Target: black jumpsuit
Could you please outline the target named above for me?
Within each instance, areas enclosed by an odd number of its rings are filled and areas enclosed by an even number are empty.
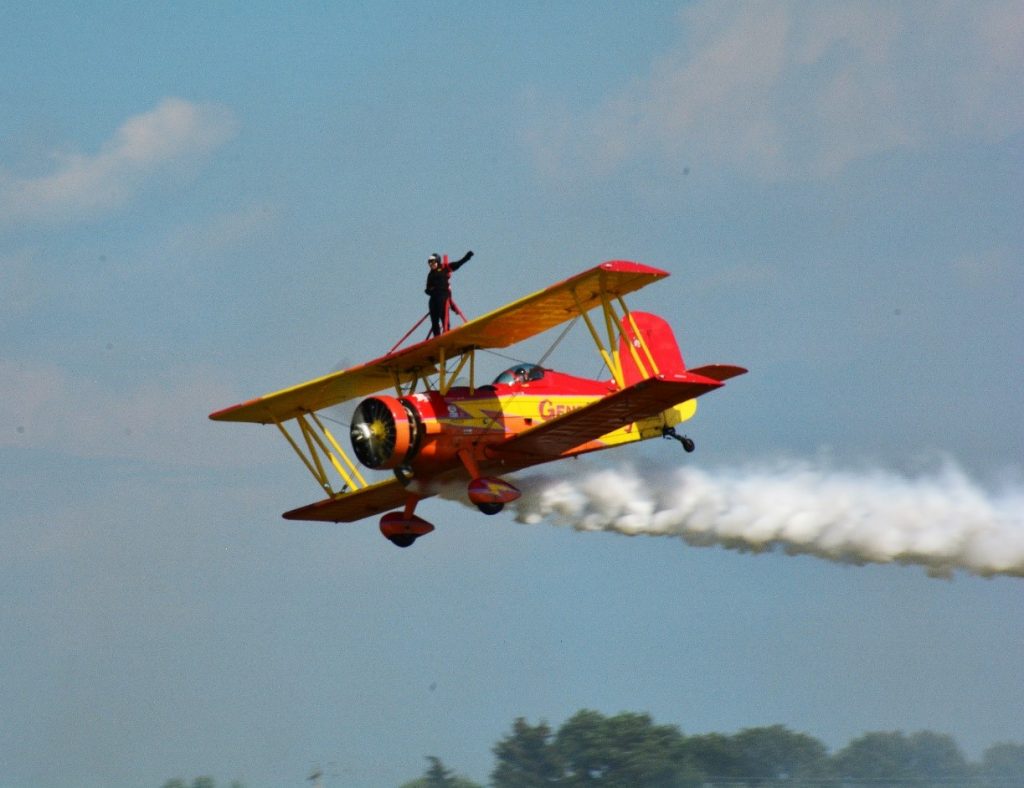
[[[437,269],[431,268],[427,276],[425,292],[429,297],[429,312],[431,320],[431,336],[439,336],[445,328],[445,318],[446,306],[451,296],[450,281],[450,275],[461,267],[473,256],[473,252],[469,251],[460,259]]]

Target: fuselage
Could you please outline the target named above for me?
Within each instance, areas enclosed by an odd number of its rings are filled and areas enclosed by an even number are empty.
[[[687,402],[654,418],[632,423],[598,438],[575,446],[558,456],[541,459],[512,458],[491,449],[520,433],[588,405],[619,390],[615,382],[587,379],[531,365],[517,365],[498,376],[494,383],[476,388],[452,387],[443,395],[436,390],[410,394],[400,398],[377,396],[363,402],[352,424],[353,446],[359,459],[371,468],[399,468],[418,478],[436,477],[465,464],[467,454],[484,471],[497,472],[607,448],[661,434],[663,426],[673,426],[691,415],[696,404]],[[392,426],[372,420],[372,413],[382,413],[382,422],[393,422],[393,449],[372,453],[366,449],[369,436],[385,434]]]

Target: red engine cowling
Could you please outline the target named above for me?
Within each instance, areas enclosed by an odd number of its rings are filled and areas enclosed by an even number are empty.
[[[351,420],[350,437],[354,452],[361,463],[372,469],[392,469],[407,463],[416,453],[423,433],[422,424],[416,411],[406,402],[390,396],[377,396],[363,400],[356,409]]]

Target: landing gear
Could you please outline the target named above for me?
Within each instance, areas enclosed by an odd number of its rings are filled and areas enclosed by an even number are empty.
[[[478,477],[471,480],[468,487],[468,496],[471,502],[475,504],[484,514],[495,514],[501,510],[504,504],[520,498],[521,493],[518,489],[509,483],[497,477]]]
[[[416,515],[410,513],[395,511],[383,515],[380,522],[380,529],[383,536],[398,547],[406,548],[412,545],[418,538],[427,534],[434,530],[434,526]]]
[[[402,534],[388,537],[391,542],[398,547],[402,548],[406,548],[412,545],[418,537],[411,534]]]
[[[522,493],[513,485],[498,477],[486,477],[482,476],[476,460],[468,450],[461,450],[459,455],[470,477],[467,493],[469,499],[484,515],[493,515],[502,511],[504,505],[519,498]]]
[[[664,427],[662,430],[662,434],[663,438],[676,440],[680,442],[684,450],[688,453],[692,453],[695,449],[695,444],[693,440],[686,436],[679,435],[673,427]]]

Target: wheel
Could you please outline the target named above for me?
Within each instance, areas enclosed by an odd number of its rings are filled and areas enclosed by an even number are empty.
[[[504,507],[504,503],[479,503],[477,506],[481,512],[487,515],[494,515],[502,511]]]
[[[417,537],[411,534],[400,534],[390,537],[389,536],[391,542],[398,547],[406,548],[412,545],[415,541]]]
[[[695,449],[695,444],[693,440],[687,437],[682,438],[682,443],[684,450],[688,453],[692,453]]]

